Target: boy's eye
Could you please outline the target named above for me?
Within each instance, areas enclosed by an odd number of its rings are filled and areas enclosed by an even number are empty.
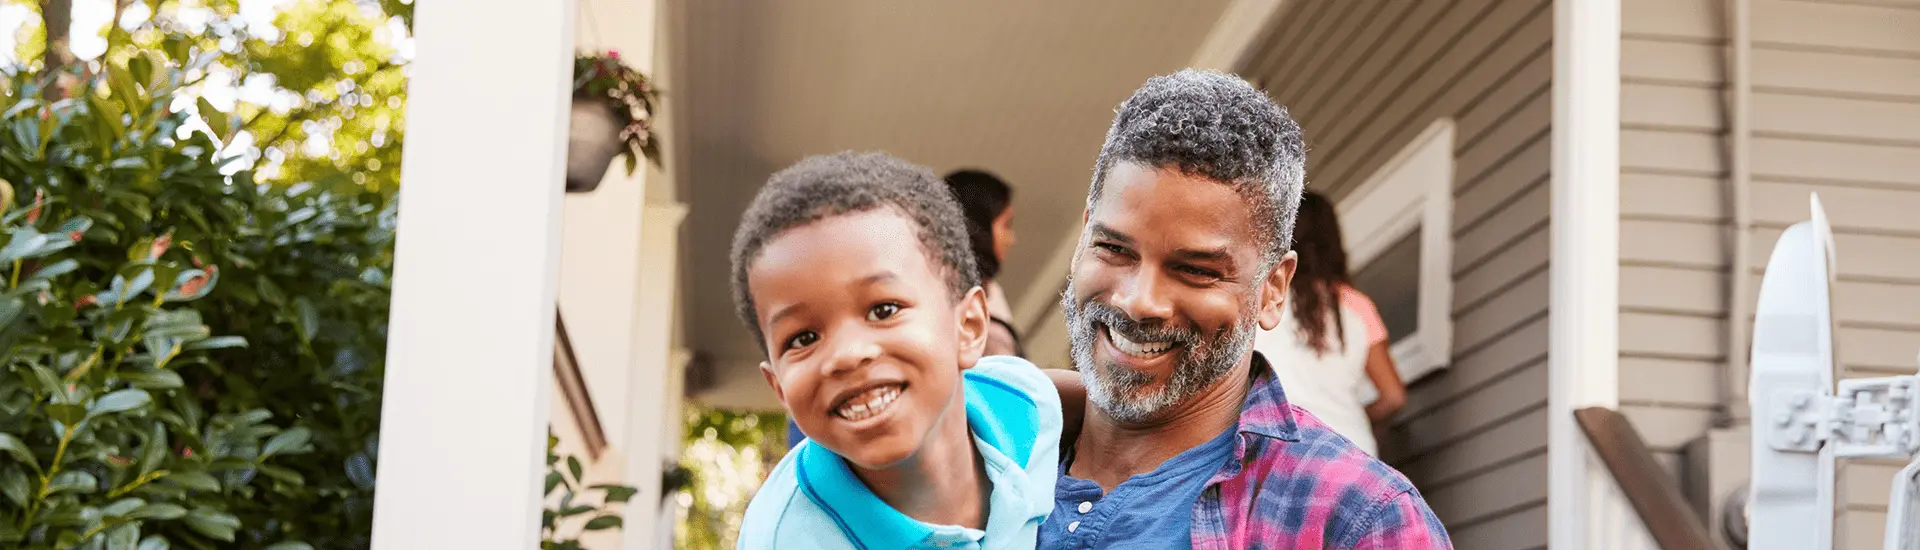
[[[797,349],[802,348],[817,342],[819,337],[815,332],[807,331],[795,335],[788,340],[786,344],[786,349]]]
[[[870,321],[878,321],[887,319],[898,313],[900,306],[894,303],[883,303],[874,306],[868,311],[867,318]]]

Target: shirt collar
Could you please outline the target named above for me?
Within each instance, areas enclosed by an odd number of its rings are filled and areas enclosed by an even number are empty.
[[[843,458],[809,440],[801,445],[797,468],[799,486],[807,497],[819,505],[843,532],[862,550],[883,550],[909,548],[926,538],[933,530],[931,526],[902,514],[885,503],[857,478]]]
[[[885,550],[911,548],[933,536],[958,539],[979,538],[984,532],[955,526],[934,526],[902,514],[883,501],[856,477],[844,459],[809,439],[798,446],[797,477],[801,490],[833,519],[837,526],[862,550]],[[965,412],[971,440],[986,463],[986,470],[993,487],[989,496],[991,508],[1015,522],[999,525],[991,513],[988,527],[1015,527],[1026,522],[1027,517],[1012,517],[1016,507],[1029,497],[1019,479],[1039,431],[1032,398],[988,376],[968,372],[963,375],[965,390]],[[1051,509],[1051,493],[1039,495],[1041,510]]]
[[[1254,352],[1250,372],[1251,381],[1237,430],[1244,434],[1252,434],[1292,442],[1299,441],[1296,421],[1281,385],[1274,374],[1273,369],[1261,353]]]

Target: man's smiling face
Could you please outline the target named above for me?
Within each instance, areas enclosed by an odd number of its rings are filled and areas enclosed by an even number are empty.
[[[1277,323],[1278,305],[1293,265],[1291,255],[1269,267],[1246,200],[1230,186],[1175,169],[1120,162],[1113,167],[1087,213],[1087,229],[1076,257],[1063,300],[1073,359],[1087,385],[1090,401],[1116,420],[1129,423],[1146,423],[1218,381],[1224,374],[1249,361],[1255,329]]]

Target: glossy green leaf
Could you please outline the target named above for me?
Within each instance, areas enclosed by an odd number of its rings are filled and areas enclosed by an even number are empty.
[[[619,528],[623,526],[623,521],[621,517],[613,515],[602,515],[591,520],[585,525],[584,529],[588,531],[594,531],[615,528]]]
[[[84,406],[78,404],[56,403],[45,406],[49,418],[64,425],[71,426],[78,423],[88,415],[88,409]]]
[[[30,482],[27,474],[22,468],[8,468],[0,467],[0,495],[4,497],[15,506],[23,508],[27,505],[30,488]]]
[[[198,113],[202,119],[213,132],[222,142],[226,142],[231,136],[232,127],[226,113],[219,110],[203,97],[197,101]]]
[[[91,493],[99,489],[98,479],[90,473],[83,471],[68,470],[58,473],[48,484],[47,493]]]
[[[218,336],[198,340],[186,345],[184,349],[197,351],[208,350],[242,348],[247,347],[248,343],[244,337],[238,336]]]
[[[296,541],[284,541],[266,547],[264,550],[314,550],[314,547],[304,542]]]
[[[154,503],[144,505],[129,512],[126,517],[137,520],[172,520],[184,517],[187,513],[186,509],[178,505],[167,503]]]
[[[163,478],[172,483],[193,490],[211,492],[217,492],[221,490],[219,482],[211,475],[205,472],[174,472]]]
[[[213,539],[228,542],[234,542],[236,532],[241,526],[240,520],[232,515],[209,508],[202,507],[193,509],[185,516],[184,520],[188,527],[194,531]]]
[[[136,388],[152,390],[174,389],[184,387],[184,382],[179,374],[171,370],[158,370],[154,371],[123,371],[117,374],[120,378]]]
[[[28,277],[29,280],[44,280],[49,279],[70,273],[78,269],[80,265],[76,260],[70,259],[66,259],[41,267]]]
[[[638,493],[638,489],[626,486],[601,486],[605,491],[605,500],[608,502],[615,502],[622,503],[627,502]]]
[[[121,524],[108,529],[104,536],[106,550],[135,550],[139,540],[140,529],[138,524]]]
[[[151,402],[151,396],[145,390],[132,388],[113,392],[97,399],[88,409],[87,416],[96,416],[123,412],[144,406]]]
[[[275,435],[264,446],[261,455],[265,457],[283,454],[295,454],[307,451],[310,447],[311,431],[304,427],[297,427]]]
[[[0,449],[18,461],[24,464],[35,464],[35,460],[29,447],[15,435],[0,432]]]

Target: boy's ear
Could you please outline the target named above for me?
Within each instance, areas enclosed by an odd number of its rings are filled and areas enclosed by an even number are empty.
[[[976,285],[965,295],[956,306],[958,353],[958,364],[962,369],[971,368],[984,355],[988,339],[989,320],[986,306],[987,302],[984,289]]]
[[[1260,301],[1257,319],[1262,330],[1272,330],[1279,324],[1283,314],[1286,301],[1289,296],[1291,280],[1297,266],[1297,255],[1293,252],[1289,251],[1268,275],[1260,294]]]
[[[773,367],[766,361],[759,362],[759,368],[764,378],[775,393],[776,397],[780,402],[784,408],[786,405],[783,389],[780,383]]]

